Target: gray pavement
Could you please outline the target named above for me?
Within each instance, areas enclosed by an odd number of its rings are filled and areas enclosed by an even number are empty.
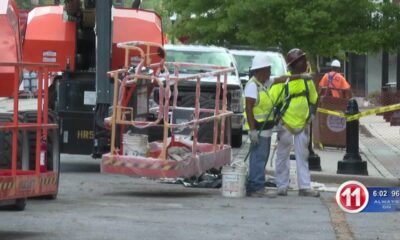
[[[0,211],[0,240],[18,240],[22,239],[37,240],[55,239],[59,240],[84,239],[233,239],[392,239],[399,239],[398,222],[400,218],[400,213],[378,213],[346,214],[341,211],[335,202],[333,192],[323,192],[321,198],[306,198],[297,196],[297,191],[290,191],[288,197],[268,198],[224,198],[218,189],[185,188],[181,185],[163,184],[158,181],[117,175],[100,174],[98,162],[85,156],[62,155],[62,170],[58,200],[50,201],[37,199],[29,200],[26,210],[22,212]]]
[[[290,192],[288,197],[271,199],[261,198],[250,198],[232,199],[222,197],[220,191],[215,189],[203,189],[185,188],[181,185],[164,184],[151,180],[114,175],[103,175],[96,172],[98,165],[94,160],[63,156],[63,171],[61,175],[61,181],[59,198],[55,201],[30,200],[25,212],[1,212],[0,225],[0,240],[27,239],[187,239],[274,239],[285,236],[289,239],[335,239],[335,234],[330,222],[328,210],[319,198],[306,198],[298,197],[296,192]],[[81,164],[86,171],[79,170]]]
[[[382,165],[384,169],[388,170],[393,177],[400,178],[400,126],[390,126],[390,123],[386,122],[385,121],[382,116],[377,116],[374,115],[359,119],[362,130],[360,134],[360,141],[361,147],[366,155],[371,159],[375,159],[377,163]]]
[[[383,122],[380,116],[370,116],[359,121],[364,128],[360,136],[360,150],[363,159],[368,162],[369,176],[345,175],[337,175],[337,160],[342,160],[346,150],[328,148],[315,150],[321,159],[322,172],[312,172],[312,178],[315,187],[321,182],[322,198],[306,198],[297,196],[297,191],[290,191],[289,196],[272,199],[266,198],[242,198],[238,199],[224,198],[218,189],[206,189],[186,188],[181,185],[165,184],[155,180],[115,175],[106,175],[99,173],[99,162],[87,156],[62,155],[60,192],[57,200],[51,201],[34,199],[30,200],[24,212],[0,211],[0,240],[93,239],[250,239],[388,239],[400,240],[399,226],[400,212],[392,213],[374,213],[346,214],[337,205],[334,198],[337,187],[346,180],[358,180],[369,186],[400,186],[397,171],[399,160],[398,144],[396,140],[400,133],[397,128],[392,128]],[[245,144],[241,149],[233,149],[234,160],[241,161],[248,152],[249,142],[244,135]],[[10,110],[5,103],[11,101],[7,99],[0,99],[0,111]],[[22,107],[31,108],[34,103],[30,100],[21,100]],[[273,175],[273,167],[273,160],[267,164],[267,173]]]
[[[368,176],[337,174],[337,163],[342,160],[346,152],[346,149],[332,148],[314,149],[315,153],[320,157],[322,171],[311,171],[312,181],[324,183],[331,186],[335,186],[349,180],[356,180],[361,182],[368,186],[400,186],[400,175],[395,174],[400,168],[400,153],[397,154],[396,149],[385,143],[385,137],[374,136],[366,138],[364,134],[360,133],[360,154],[363,160],[367,161],[368,169]],[[250,141],[246,134],[243,139],[244,143],[243,147],[239,149],[233,149],[234,160],[240,161],[245,158],[250,145]],[[273,134],[272,139],[272,147],[269,161],[267,165],[267,174],[274,176],[275,159],[274,148],[276,148],[276,134]],[[396,127],[391,131],[391,126],[385,125],[386,128],[381,127],[380,133],[386,132],[387,137],[398,138],[400,146],[400,134],[396,136]],[[363,119],[360,125],[364,126],[371,119]],[[394,140],[391,144],[396,144]],[[373,125],[373,123],[368,124]]]

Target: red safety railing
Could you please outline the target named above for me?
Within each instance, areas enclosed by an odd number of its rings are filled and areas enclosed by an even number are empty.
[[[227,110],[227,84],[228,74],[234,70],[233,68],[189,63],[166,63],[162,60],[156,63],[152,63],[149,56],[160,54],[165,56],[165,52],[162,46],[152,43],[140,42],[119,43],[118,46],[126,49],[125,68],[109,72],[114,80],[114,91],[113,112],[111,118],[106,119],[111,125],[111,152],[103,156],[102,171],[105,172],[154,177],[175,177],[184,175],[185,167],[193,173],[206,170],[212,167],[214,162],[218,167],[230,162],[230,147],[224,145],[225,118],[233,114],[232,112]],[[122,156],[123,143],[118,150],[116,147],[116,126],[131,125],[140,128],[144,128],[157,125],[163,120],[163,136],[160,154],[148,157]],[[152,122],[133,119],[133,109],[127,105],[139,80],[150,81],[158,87],[159,95],[158,118]],[[190,121],[179,123],[172,123],[170,115],[177,107],[178,87],[180,81],[196,81],[196,87],[194,113],[194,118]],[[188,143],[176,143],[172,129],[186,127],[188,126],[193,129],[193,139],[190,143],[191,156],[186,163],[173,162],[167,159],[167,151],[170,146],[183,146],[188,147]],[[200,107],[201,85],[201,79],[207,77],[216,77],[216,96],[214,109],[206,109]],[[198,143],[198,124],[214,120],[213,139],[213,144]],[[137,64],[134,74],[128,72],[130,51],[139,52],[141,61]],[[182,76],[179,75],[179,67],[190,67],[199,68],[206,72]],[[142,74],[142,67],[153,69],[153,74]],[[200,113],[213,113],[212,117],[200,117]],[[198,160],[202,152],[207,153],[203,155],[204,163]],[[168,69],[174,67],[174,74],[170,74]],[[151,51],[155,46],[157,50],[156,54]],[[218,124],[219,118],[221,121],[220,132]],[[168,135],[171,131],[171,138],[168,142]],[[222,108],[220,101],[222,93]],[[218,136],[221,141],[218,145]]]
[[[58,125],[54,123],[49,123],[48,112],[49,112],[48,105],[48,88],[50,81],[50,76],[51,70],[59,66],[55,64],[17,63],[2,62],[0,66],[14,67],[17,71],[13,80],[13,86],[14,86],[12,94],[13,98],[13,104],[12,121],[6,122],[1,122],[0,131],[7,131],[11,132],[12,145],[11,154],[11,169],[0,169],[0,183],[4,183],[8,182],[12,188],[6,189],[3,188],[0,192],[0,200],[43,195],[49,195],[57,193],[58,171],[42,171],[40,167],[41,149],[43,141],[47,142],[48,130],[58,128]],[[19,86],[22,69],[27,69],[38,72],[38,80],[37,115],[36,122],[32,123],[19,122]],[[17,166],[19,148],[18,139],[18,135],[20,131],[30,131],[36,131],[35,160],[35,169],[18,169]],[[51,178],[50,184],[45,183],[44,178]]]

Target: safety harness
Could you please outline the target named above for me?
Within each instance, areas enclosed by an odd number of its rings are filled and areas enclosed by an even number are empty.
[[[289,84],[285,85],[285,90],[284,88],[285,95],[284,104],[279,113],[281,117],[283,116],[290,105],[291,100],[294,98],[305,96],[309,105],[310,105],[309,96],[309,89],[306,80],[303,80],[305,85],[305,91],[299,92],[301,93],[291,94],[290,96],[289,89]]]
[[[328,77],[327,88],[325,92],[325,96],[331,95],[332,93],[331,94],[332,89],[336,89],[333,84],[334,77],[335,77],[337,73],[336,72],[331,75],[330,73],[328,73]]]

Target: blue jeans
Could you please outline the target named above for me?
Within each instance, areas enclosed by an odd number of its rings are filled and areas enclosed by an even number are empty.
[[[270,151],[271,137],[263,137],[259,136],[259,143],[256,145],[251,144],[250,149],[250,154],[249,173],[247,185],[247,192],[254,192],[260,190],[264,188],[265,180],[265,169],[269,156]]]

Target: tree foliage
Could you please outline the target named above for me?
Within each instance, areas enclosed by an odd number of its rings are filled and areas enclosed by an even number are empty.
[[[34,1],[30,0],[16,0],[16,2],[19,8],[22,9],[30,9],[34,7],[36,5],[33,3],[37,2],[40,5],[50,5],[54,3],[54,0],[38,0]]]
[[[241,44],[250,45],[261,49],[273,46],[278,46],[285,50],[295,47],[304,48],[308,53],[329,56],[334,55],[341,51],[363,52],[379,50],[383,48],[387,50],[395,50],[399,49],[398,35],[400,35],[400,26],[399,22],[400,12],[399,6],[386,1],[378,5],[370,0],[311,0],[307,1],[301,0],[243,0],[239,1],[223,0],[168,0],[164,5],[170,15],[177,12],[178,18],[173,30],[174,34],[181,36],[189,35],[191,41],[200,43],[224,45],[229,44]]]

